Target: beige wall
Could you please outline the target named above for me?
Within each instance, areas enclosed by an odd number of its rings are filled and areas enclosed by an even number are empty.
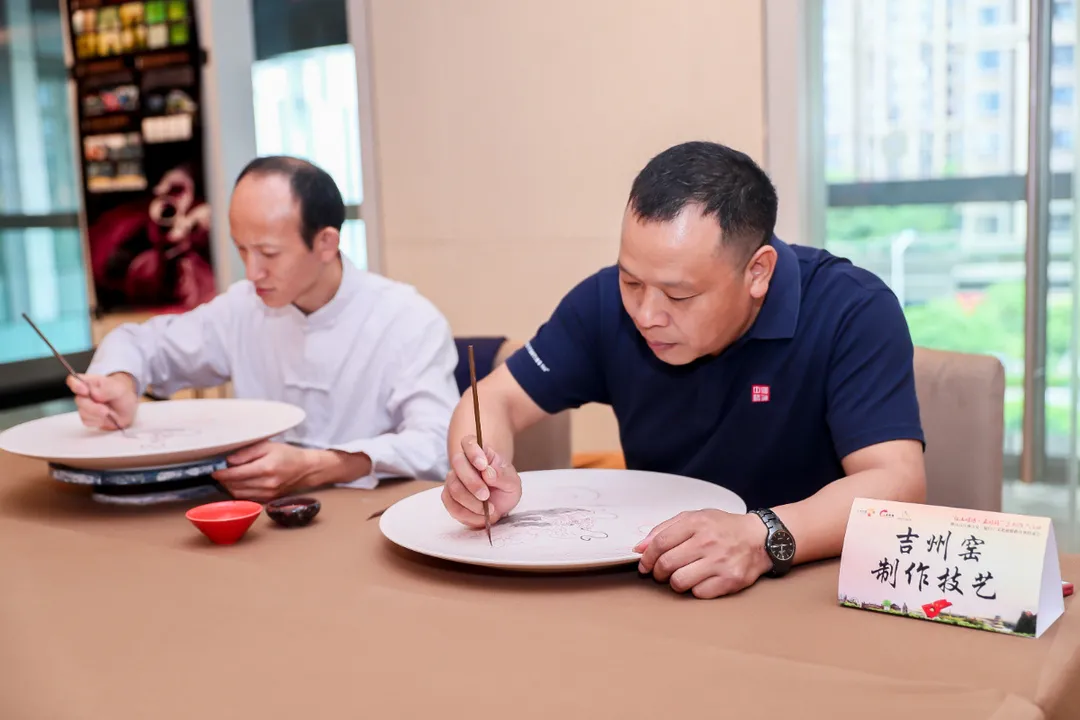
[[[414,284],[445,311],[457,333],[502,333],[526,340],[574,283],[616,258],[621,213],[632,178],[649,157],[672,144],[690,139],[715,139],[743,150],[762,162],[765,142],[762,0],[367,0],[380,220],[382,230],[381,267],[387,275]],[[574,417],[574,450],[617,449],[618,439],[610,409],[586,408]]]

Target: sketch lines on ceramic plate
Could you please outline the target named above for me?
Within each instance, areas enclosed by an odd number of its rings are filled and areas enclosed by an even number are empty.
[[[498,521],[492,528],[492,545],[496,548],[526,544],[539,540],[592,542],[609,538],[609,533],[601,527],[598,521],[617,520],[619,516],[601,507],[556,507],[526,510],[512,514]],[[445,536],[449,540],[470,540],[484,544],[488,543],[484,529],[472,530],[463,528]]]
[[[542,536],[554,539],[578,539],[585,541],[608,538],[608,533],[598,528],[596,524],[598,520],[614,520],[619,518],[616,514],[599,508],[582,508],[561,507],[524,511],[508,516],[496,524],[505,530],[499,534],[511,534],[515,536]]]
[[[132,439],[138,442],[141,449],[150,450],[168,449],[174,439],[182,437],[193,437],[201,434],[201,431],[190,429],[160,428],[158,429],[132,430]]]

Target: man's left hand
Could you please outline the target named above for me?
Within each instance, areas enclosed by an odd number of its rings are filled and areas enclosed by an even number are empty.
[[[708,509],[681,513],[654,528],[633,550],[642,554],[639,564],[639,572],[652,574],[657,581],[668,582],[677,593],[691,591],[697,598],[713,598],[737,592],[751,585],[773,566],[765,549],[766,527],[757,516],[733,514],[718,510]]]
[[[295,492],[309,489],[307,480],[314,468],[314,461],[311,451],[286,444],[264,441],[240,450],[227,457],[228,468],[213,473],[213,478],[224,486],[234,498],[263,502]]]

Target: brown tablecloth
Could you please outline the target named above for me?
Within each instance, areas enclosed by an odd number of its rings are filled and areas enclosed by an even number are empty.
[[[801,567],[782,580],[764,580],[738,595],[711,601],[695,600],[627,570],[558,576],[514,575],[442,563],[401,551],[384,540],[371,513],[429,485],[397,482],[374,491],[336,490],[322,492],[323,509],[313,526],[285,531],[261,516],[241,544],[213,547],[182,517],[186,506],[135,508],[96,504],[85,490],[50,481],[42,464],[0,454],[0,718],[15,720],[86,718],[442,718],[669,717],[925,718],[1019,720],[1080,718],[1080,613],[1070,597],[1063,617],[1040,639],[1017,638],[842,608],[836,604],[837,563]],[[1061,562],[1065,577],[1080,579],[1080,556],[1065,556]]]

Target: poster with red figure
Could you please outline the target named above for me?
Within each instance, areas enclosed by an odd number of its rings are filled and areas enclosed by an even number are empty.
[[[201,68],[205,58],[198,41],[194,0],[69,0],[69,32],[75,61],[72,70],[77,92],[78,142],[82,157],[83,193],[91,274],[98,314],[120,311],[174,312],[190,309],[212,298],[216,294],[210,239],[211,214],[205,190],[201,102]]]

